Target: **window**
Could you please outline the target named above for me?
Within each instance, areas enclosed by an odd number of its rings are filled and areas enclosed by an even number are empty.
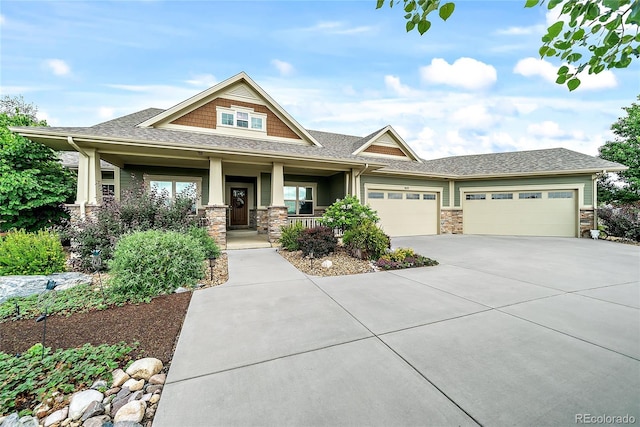
[[[384,199],[384,193],[382,192],[368,192],[368,198],[371,199]]]
[[[115,185],[113,184],[102,184],[102,193],[103,199],[113,199],[115,196]]]
[[[418,193],[407,193],[406,195],[406,199],[409,200],[420,200],[420,194]]]
[[[256,112],[249,108],[232,106],[231,108],[221,107],[217,107],[218,118],[217,122],[220,127],[228,127],[265,132],[266,132],[266,114]]]
[[[202,179],[195,177],[179,177],[157,176],[145,176],[145,180],[149,182],[150,188],[158,192],[159,194],[166,193],[169,199],[174,200],[176,196],[181,194],[190,195],[195,195],[198,199],[193,208],[194,213],[199,203],[199,198],[201,192],[201,185]]]
[[[465,200],[486,200],[486,194],[466,194],[465,198],[467,199]]]
[[[288,214],[293,215],[310,215],[314,213],[314,186],[300,185],[286,185],[284,188],[284,193],[285,205],[287,208]]]
[[[528,192],[526,193],[519,193],[519,199],[541,199],[542,197],[542,193],[540,192]]]
[[[492,194],[491,197],[492,200],[509,200],[513,199],[513,193],[495,193],[497,194]]]
[[[423,194],[423,200],[436,200],[436,195],[434,194]]]
[[[555,192],[549,192],[548,194],[548,198],[551,199],[568,199],[573,198],[573,192],[571,191],[557,191]]]
[[[389,194],[388,192],[388,199],[393,199],[398,200],[403,199],[403,194],[401,193],[390,192]]]

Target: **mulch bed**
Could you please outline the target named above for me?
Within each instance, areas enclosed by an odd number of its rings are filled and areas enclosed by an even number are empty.
[[[106,344],[115,344],[121,341],[131,344],[136,341],[140,342],[135,357],[154,357],[162,360],[166,366],[171,360],[191,297],[191,291],[156,297],[146,304],[131,304],[120,307],[74,314],[70,317],[53,315],[47,319],[46,346],[53,349],[79,347],[87,343],[95,345]],[[0,323],[0,351],[11,354],[21,353],[42,340],[43,323],[35,323],[35,319],[25,319]]]
[[[309,275],[318,276],[335,276],[367,273],[375,271],[370,261],[357,259],[349,255],[342,247],[338,247],[335,252],[321,258],[316,258],[312,260],[304,256],[301,251],[291,252],[283,249],[279,249],[279,254],[299,270]],[[325,268],[321,265],[324,260],[332,261],[332,266],[329,268]]]

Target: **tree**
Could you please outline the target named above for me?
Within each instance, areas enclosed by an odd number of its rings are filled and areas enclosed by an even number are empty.
[[[621,163],[630,168],[626,171],[620,172],[615,176],[604,176],[598,180],[598,197],[601,202],[608,203],[614,202],[621,203],[628,203],[640,200],[640,104],[632,103],[630,107],[623,107],[627,115],[619,118],[610,128],[615,135],[615,140],[606,142],[599,150],[599,157],[611,161]],[[640,95],[637,99],[640,101]]]
[[[31,141],[10,131],[7,126],[47,126],[46,122],[35,119],[37,108],[31,104],[26,104],[22,98],[4,97],[0,101],[0,231],[6,231],[15,228],[33,231],[56,224],[66,215],[61,203],[71,202],[75,192],[75,174],[62,166],[55,151],[48,147]]]
[[[558,70],[557,84],[566,84],[570,91],[575,90],[580,84],[579,74],[585,70],[590,74],[597,74],[607,69],[629,67],[634,57],[640,57],[640,34],[638,30],[640,23],[640,0],[547,0],[548,10],[559,8],[558,21],[548,27],[546,34],[542,38],[542,45],[539,50],[540,57],[556,57],[565,62]],[[455,10],[455,3],[438,0],[403,0],[407,32],[417,29],[421,35],[429,30],[431,23],[428,18],[431,13],[437,11],[440,18],[446,21]],[[525,7],[532,7],[544,4],[546,0],[526,0]],[[385,0],[377,0],[377,9],[384,5]],[[389,0],[389,6],[394,7],[394,0]]]

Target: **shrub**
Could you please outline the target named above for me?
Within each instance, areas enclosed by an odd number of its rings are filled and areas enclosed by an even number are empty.
[[[640,202],[616,206],[609,205],[598,208],[598,216],[602,221],[609,235],[619,237],[630,239],[636,241],[640,241]]]
[[[18,410],[23,416],[31,412],[24,406],[36,401],[41,401],[51,396],[53,392],[71,393],[79,387],[86,386],[99,379],[105,380],[110,383],[112,370],[125,364],[130,359],[129,355],[134,349],[124,343],[113,345],[104,345],[94,346],[87,344],[79,348],[67,349],[59,349],[54,352],[49,348],[43,349],[42,344],[36,344],[21,356],[15,356],[0,352],[0,414],[8,414]]]
[[[113,250],[119,238],[126,233],[155,229],[186,232],[197,225],[197,220],[192,214],[192,209],[197,197],[193,187],[178,195],[172,200],[166,192],[159,192],[154,189],[146,189],[143,184],[134,181],[134,184],[123,193],[120,201],[114,200],[105,201],[95,212],[95,218],[89,218],[79,224],[79,228],[73,228],[68,223],[63,232],[65,238],[76,241],[78,246],[74,249],[79,255],[79,261],[75,268],[86,271],[93,271],[91,260],[92,252],[96,249],[100,250],[103,262],[101,270],[105,270],[113,254]],[[202,239],[207,248],[212,247]]]
[[[295,251],[299,250],[299,245],[298,240],[300,236],[304,229],[304,226],[300,223],[294,223],[287,226],[283,226],[281,229],[281,236],[278,240],[282,247],[289,251]]]
[[[390,238],[376,225],[370,221],[366,221],[354,229],[346,231],[343,237],[343,242],[346,248],[352,256],[362,259],[378,259],[390,246]]]
[[[204,252],[204,256],[207,258],[216,258],[220,257],[221,251],[214,239],[209,236],[208,232],[205,228],[199,227],[191,227],[188,232],[188,234],[199,242]]]
[[[411,248],[399,248],[395,250],[388,252],[380,257],[376,263],[378,267],[384,270],[398,269],[416,267],[439,265],[437,261],[431,259],[415,253]]]
[[[301,233],[298,242],[299,248],[305,256],[309,256],[312,252],[314,257],[321,257],[335,251],[337,244],[337,239],[332,228],[322,226],[318,226],[313,228],[305,229]]]
[[[110,291],[124,297],[140,298],[142,296],[150,297],[163,293],[171,293],[179,286],[192,286],[204,276],[204,251],[199,242],[189,235],[168,231],[149,230],[142,232],[138,232],[122,237],[115,247],[113,258],[109,263],[111,277],[110,282]]]
[[[65,270],[65,255],[59,238],[56,233],[41,230],[35,233],[28,233],[23,230],[9,232],[5,237],[0,239],[0,276],[9,275],[25,275],[50,274],[56,272],[61,272]]]
[[[335,229],[337,228],[346,231],[354,228],[366,221],[376,223],[379,219],[378,214],[367,205],[362,205],[356,196],[346,196],[343,200],[338,200],[327,209],[320,221],[324,225]]]

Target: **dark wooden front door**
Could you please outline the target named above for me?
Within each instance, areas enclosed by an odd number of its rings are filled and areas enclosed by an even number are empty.
[[[230,207],[231,211],[230,216],[230,226],[236,226],[247,225],[248,212],[247,199],[247,188],[231,188],[230,199]]]

